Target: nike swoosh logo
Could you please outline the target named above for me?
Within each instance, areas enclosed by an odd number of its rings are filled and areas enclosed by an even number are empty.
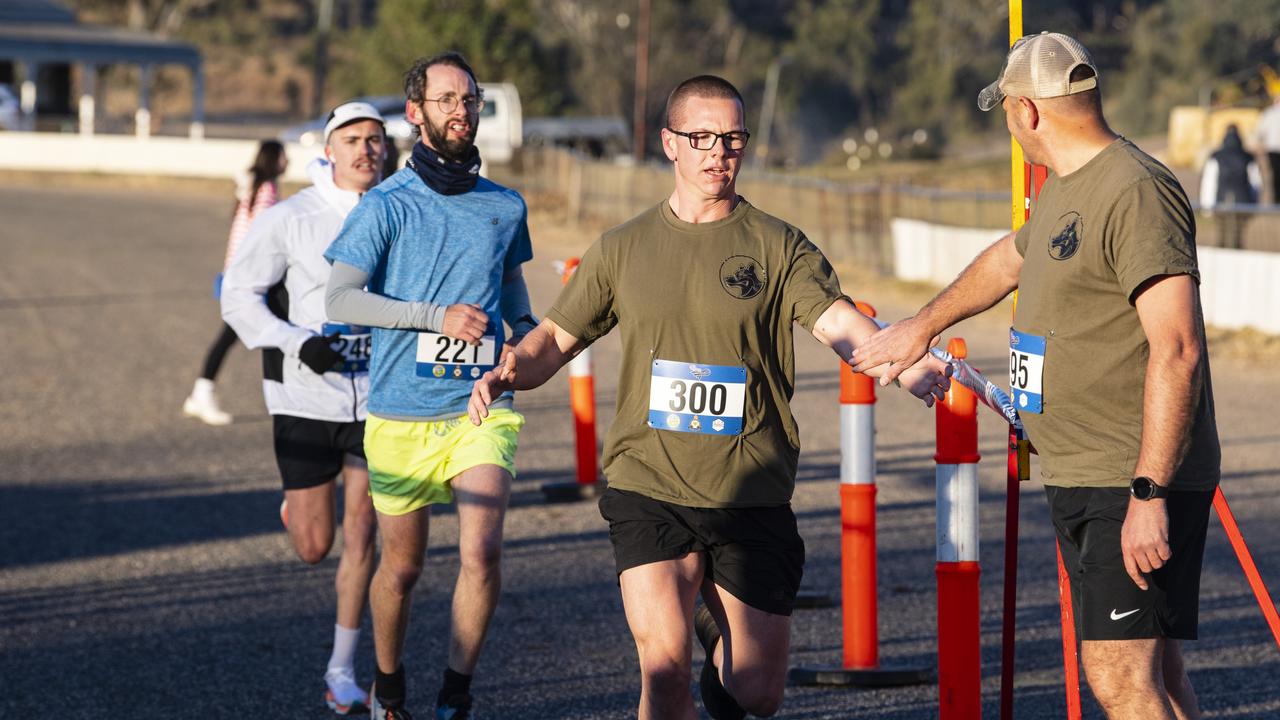
[[[1118,613],[1114,608],[1110,614],[1110,620],[1117,621],[1140,611],[1140,608],[1129,611],[1122,613]]]

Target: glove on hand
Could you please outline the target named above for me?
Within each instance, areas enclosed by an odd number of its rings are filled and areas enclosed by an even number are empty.
[[[328,336],[314,336],[305,341],[299,349],[299,359],[317,374],[322,374],[333,369],[344,360],[343,355],[332,349],[331,344],[338,340],[340,334],[335,332]]]

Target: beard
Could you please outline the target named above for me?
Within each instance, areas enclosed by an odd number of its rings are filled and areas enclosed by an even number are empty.
[[[426,133],[426,138],[440,156],[452,162],[460,162],[466,160],[469,156],[474,143],[477,128],[475,123],[471,123],[468,133],[465,138],[457,139],[450,139],[447,128],[448,121],[440,125],[434,124],[423,109],[424,129]]]

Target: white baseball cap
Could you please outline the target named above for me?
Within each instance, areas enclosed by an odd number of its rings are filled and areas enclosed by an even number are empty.
[[[369,103],[356,101],[345,103],[334,108],[329,115],[324,128],[324,137],[326,142],[332,132],[346,125],[356,121],[365,119],[374,120],[385,126],[385,121],[383,117],[375,107]]]
[[[979,93],[978,104],[981,110],[988,111],[999,105],[1006,96],[1025,97],[1034,99],[1060,97],[1086,91],[1098,85],[1097,69],[1087,49],[1075,39],[1061,33],[1044,32],[1022,37],[1011,47],[999,78]],[[1073,70],[1083,65],[1093,70],[1094,76],[1071,82],[1070,77]]]

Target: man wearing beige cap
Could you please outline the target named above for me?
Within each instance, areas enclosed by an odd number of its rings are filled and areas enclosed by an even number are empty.
[[[1183,667],[1178,641],[1196,638],[1200,570],[1210,504],[1219,476],[1220,456],[1199,298],[1194,218],[1185,192],[1167,169],[1110,129],[1102,114],[1098,72],[1087,50],[1078,41],[1056,32],[1024,37],[1012,46],[999,79],[978,95],[981,109],[1004,108],[1009,130],[1032,162],[1052,170],[1027,225],[995,242],[920,312],[880,333],[855,351],[855,371],[892,361],[885,383],[926,353],[930,339],[958,321],[984,311],[1017,288],[1019,299],[1010,338],[1010,393],[1039,455],[1049,507],[1070,580],[1077,627],[1089,686],[1110,718],[1199,718],[1198,702]]]

